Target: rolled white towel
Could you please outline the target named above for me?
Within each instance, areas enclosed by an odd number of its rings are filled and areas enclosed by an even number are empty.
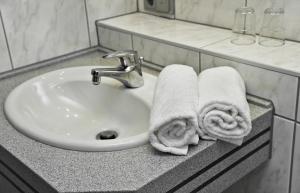
[[[230,67],[216,67],[204,71],[198,76],[199,95],[198,118],[200,130],[198,130],[200,136],[205,139],[212,137],[239,145],[241,145],[244,137],[250,133],[252,127],[251,122],[249,106],[246,99],[246,91],[244,82],[239,73],[234,69]]]
[[[151,113],[150,124],[150,142],[153,147],[160,151],[180,155],[186,155],[188,151],[188,146],[191,144],[198,144],[199,137],[196,131],[198,128],[197,115],[196,110],[198,103],[198,88],[197,75],[192,68],[184,65],[173,64],[168,66],[163,69],[158,78],[156,85]]]

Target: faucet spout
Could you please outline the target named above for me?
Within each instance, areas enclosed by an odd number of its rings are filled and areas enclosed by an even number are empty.
[[[117,80],[121,82],[125,86],[129,88],[135,88],[143,86],[144,83],[142,73],[141,66],[143,61],[142,57],[139,58],[136,51],[119,51],[105,56],[102,58],[119,58],[120,62],[120,66],[116,68],[98,68],[92,69],[91,73],[92,77],[92,83],[95,85],[99,85],[101,81],[101,77],[109,77]]]
[[[92,83],[95,85],[99,85],[101,81],[101,77],[100,77],[98,72],[97,71],[93,69],[91,72],[92,76]]]

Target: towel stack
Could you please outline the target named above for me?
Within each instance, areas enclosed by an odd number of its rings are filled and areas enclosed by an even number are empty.
[[[246,93],[244,81],[236,70],[230,67],[219,67],[206,70],[201,73],[198,78],[192,68],[187,66],[174,64],[163,69],[159,76],[156,87],[151,114],[150,125],[150,142],[153,147],[161,151],[179,155],[186,155],[188,151],[188,146],[192,144],[194,145],[198,144],[199,136],[203,139],[209,140],[213,140],[217,139],[229,142],[234,144],[241,145],[244,137],[250,133],[251,129],[251,122],[249,106],[246,99]]]
[[[197,132],[198,126],[196,108],[198,104],[198,94],[197,75],[191,67],[180,65],[171,65],[164,68],[164,69],[160,74],[156,86],[151,113],[150,124],[150,142],[152,146],[161,151],[181,155],[186,155],[188,150],[188,145],[193,144],[198,144],[199,138]]]
[[[230,67],[218,67],[203,71],[199,76],[198,82],[199,94],[198,119],[200,130],[199,135],[203,138],[207,136],[226,141],[239,145],[241,145],[244,137],[250,133],[252,127],[251,122],[249,106],[246,99],[246,91],[244,82],[239,73],[234,69]]]

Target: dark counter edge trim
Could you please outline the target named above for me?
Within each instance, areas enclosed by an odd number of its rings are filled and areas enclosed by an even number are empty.
[[[22,190],[9,178],[0,171],[0,176],[1,176],[7,180],[9,182],[10,182],[13,187],[16,188],[19,192],[24,193],[26,193]]]
[[[244,161],[249,158],[257,152],[267,146],[271,144],[270,142],[272,142],[269,140],[267,141],[255,149],[253,150],[249,153],[237,161],[230,165],[230,166],[219,173],[217,174],[213,177],[202,184],[191,192],[192,193],[196,193],[214,181],[220,177],[224,174],[232,169],[236,166],[238,165]]]
[[[268,128],[258,134],[247,141],[242,145],[236,148],[225,154],[224,155],[213,162],[206,167],[202,169],[183,181],[179,184],[172,188],[171,190],[167,191],[167,193],[171,193],[176,191],[187,184],[191,181],[192,181],[196,178],[203,173],[207,171],[230,156],[254,141],[261,136],[272,130],[271,127]],[[226,169],[221,172],[219,173],[221,173],[226,170],[233,167],[249,157],[250,156],[252,155],[261,148],[264,148],[261,146],[263,146],[267,145],[271,143],[271,140],[269,140],[262,145],[257,148],[249,153],[245,156],[240,159],[236,162],[231,165]],[[216,176],[219,175],[218,173]],[[211,178],[212,179],[216,177]],[[204,185],[206,183],[205,181]]]
[[[30,169],[24,164],[21,162],[13,155],[5,149],[0,145],[0,154],[7,154],[3,157],[10,156],[16,162],[13,164],[17,164],[20,166],[25,170],[24,174],[25,172],[29,174],[32,180],[32,176],[34,178],[33,181],[35,180],[39,181],[38,182],[34,184],[38,184],[38,186],[34,186],[26,180],[20,176],[17,172],[8,165],[4,160],[0,159],[1,164],[2,164],[13,174],[22,182],[35,192],[52,193],[57,193],[57,191],[49,184],[45,181],[39,176]],[[47,189],[47,192],[45,192],[45,189]],[[42,187],[42,189],[40,188],[38,187]],[[26,178],[29,176],[27,175],[28,176],[24,178]]]
[[[1,174],[7,178],[14,186],[16,188],[22,193],[37,193],[29,184],[25,183],[23,179],[21,179],[12,171],[11,170],[7,165],[0,160],[0,174]],[[25,187],[28,189],[23,189],[23,187]]]

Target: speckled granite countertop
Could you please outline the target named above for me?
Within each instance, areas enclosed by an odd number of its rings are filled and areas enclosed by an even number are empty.
[[[82,152],[66,150],[57,148],[40,143],[25,136],[14,129],[6,119],[3,110],[0,111],[0,162],[10,169],[19,176],[37,192],[132,192],[163,192],[170,191],[175,185],[180,186],[185,180],[198,173],[220,158],[228,155],[232,152],[253,147],[259,146],[263,143],[269,145],[270,139],[272,116],[272,108],[267,101],[263,106],[261,100],[257,99],[250,103],[253,126],[253,131],[247,138],[244,146],[238,148],[227,143],[217,142],[201,141],[199,145],[191,148],[187,156],[175,156],[161,153],[156,151],[148,144],[135,148],[126,150],[110,152]],[[105,62],[99,59],[102,54],[97,51],[92,51],[79,57],[61,61],[61,62],[26,72],[23,72],[0,80],[0,99],[2,106],[6,97],[12,89],[24,81],[40,74],[57,69],[66,67],[96,64],[100,65]]]

